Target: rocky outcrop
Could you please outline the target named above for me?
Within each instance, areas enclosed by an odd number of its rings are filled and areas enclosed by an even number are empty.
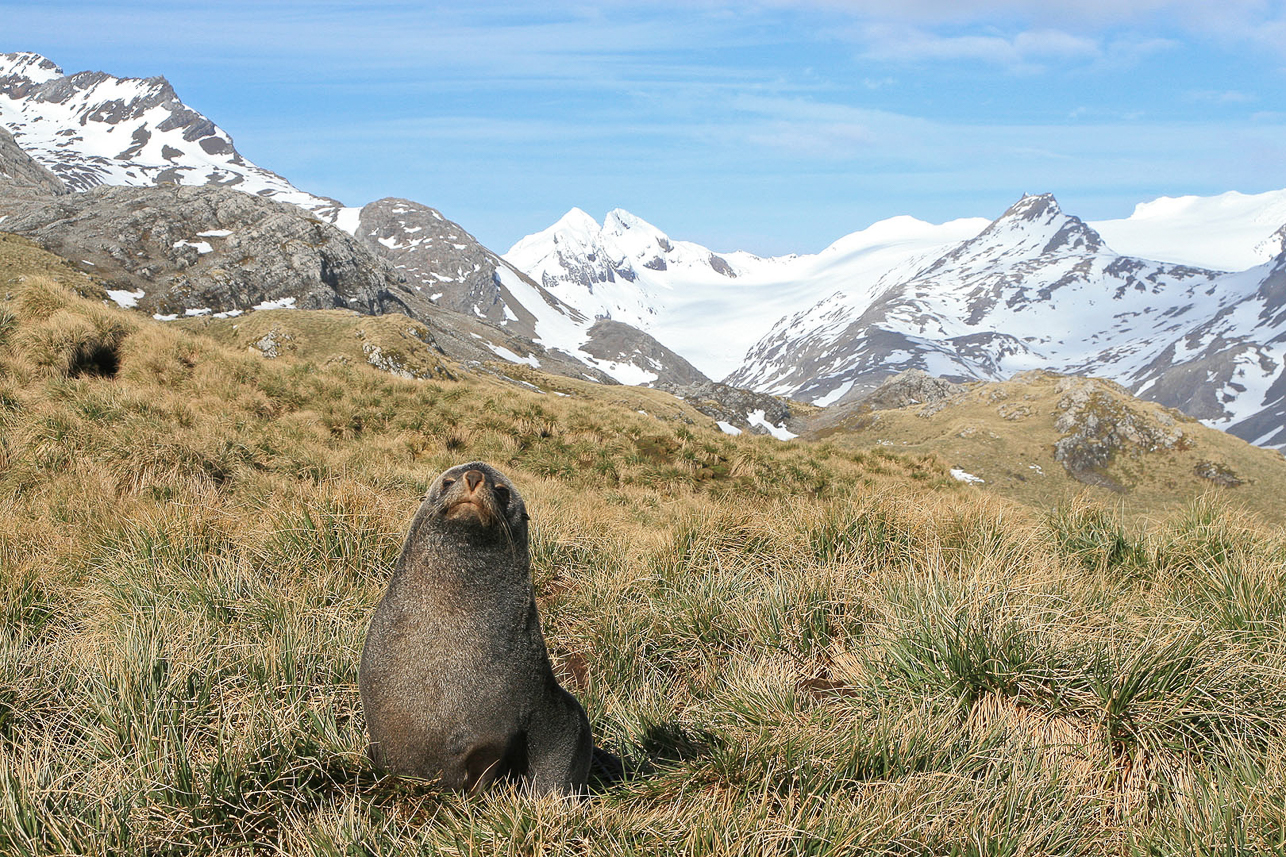
[[[1056,390],[1060,395],[1055,429],[1062,435],[1055,445],[1055,459],[1079,482],[1121,492],[1125,488],[1104,471],[1119,456],[1183,449],[1188,445],[1184,429],[1172,415],[1153,406],[1149,410],[1135,405],[1127,390],[1119,385],[1104,380],[1069,377],[1059,382]]]
[[[842,426],[850,427],[866,423],[874,412],[920,405],[918,413],[923,416],[931,416],[952,397],[965,391],[968,386],[933,376],[921,369],[908,369],[889,378],[869,392],[851,393],[839,402],[824,409],[809,423],[808,430],[814,433],[825,433]]]
[[[656,386],[682,399],[697,410],[717,421],[725,431],[770,435],[785,440],[798,436],[803,430],[807,419],[815,411],[812,407],[776,397],[706,380],[687,385],[661,384]]]
[[[393,270],[347,235],[297,207],[221,188],[174,187],[158,188],[102,187],[55,198],[3,200],[4,230],[24,235],[100,278],[122,303],[161,316],[237,313],[268,306],[308,309],[349,308],[368,314],[399,310],[415,315],[414,296]]]
[[[0,125],[0,187],[7,193],[24,190],[39,194],[61,195],[70,192],[59,178],[32,158],[19,147],[8,130]]]
[[[529,337],[535,336],[534,317],[519,301],[506,301],[498,270],[506,269],[516,278],[527,279],[476,240],[471,234],[433,208],[406,199],[384,198],[362,207],[355,237],[369,250],[391,264],[415,291],[438,306],[513,328],[515,333]],[[527,281],[532,289],[540,289],[534,282]]]
[[[876,410],[883,410],[918,405],[924,405],[939,402],[965,390],[966,386],[944,379],[935,377],[922,370],[912,369],[900,373],[882,384],[861,401],[862,406]]]

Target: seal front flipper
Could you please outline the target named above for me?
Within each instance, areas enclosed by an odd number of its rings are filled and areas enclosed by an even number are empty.
[[[589,721],[584,709],[570,693],[555,684],[551,694],[539,716],[534,718],[529,728],[529,773],[531,786],[536,793],[545,794],[553,792],[582,793],[586,791],[593,750],[593,745]]]

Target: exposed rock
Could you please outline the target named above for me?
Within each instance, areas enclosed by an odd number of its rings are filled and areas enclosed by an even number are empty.
[[[1245,480],[1239,478],[1229,466],[1206,460],[1198,462],[1194,470],[1195,475],[1224,487],[1234,487],[1244,484]]]
[[[599,319],[589,330],[589,339],[580,349],[600,363],[630,364],[655,377],[642,385],[665,388],[712,384],[711,380],[679,355],[664,346],[648,334],[629,325],[608,319]]]
[[[287,346],[294,339],[291,335],[282,331],[278,327],[274,327],[250,346],[251,350],[256,351],[267,359],[274,359],[278,357],[285,351]]]
[[[0,125],[0,186],[8,194],[20,188],[36,193],[58,195],[68,193],[68,189],[58,177],[37,162],[18,146],[7,129]]]
[[[483,245],[458,224],[446,218],[438,210],[406,199],[385,198],[363,206],[355,237],[372,252],[389,262],[406,280],[409,286],[423,299],[444,308],[482,319],[528,339],[536,338],[536,318],[513,288],[527,290],[529,299],[539,300],[565,316],[584,322],[589,321]]]
[[[966,389],[964,385],[941,378],[935,377],[920,369],[909,369],[890,378],[860,401],[862,405],[874,410],[883,410],[914,405],[925,405],[940,402]]]
[[[695,409],[719,422],[753,434],[770,434],[781,439],[787,439],[797,436],[803,431],[808,417],[814,409],[809,406],[772,396],[708,380],[686,385],[657,383],[657,387],[681,398]]]
[[[297,207],[221,188],[199,187],[134,188],[130,187],[97,187],[84,192],[42,200],[0,200],[0,212],[9,214],[2,227],[31,238],[47,249],[90,270],[112,289],[144,293],[136,302],[141,310],[162,316],[245,312],[267,303],[303,309],[350,308],[366,313],[418,310],[413,295],[394,271],[346,234]]]
[[[1127,404],[1130,399],[1129,392],[1115,383],[1101,380],[1070,377],[1058,383],[1057,391],[1061,396],[1057,405],[1060,412],[1054,428],[1062,435],[1055,445],[1055,457],[1073,477],[1084,483],[1119,491],[1126,489],[1104,471],[1119,454],[1130,455],[1185,448],[1186,444],[1184,431],[1172,416],[1162,411],[1154,413]]]

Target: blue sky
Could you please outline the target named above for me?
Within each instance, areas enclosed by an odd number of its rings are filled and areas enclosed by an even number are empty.
[[[822,0],[546,3],[310,2],[4,2],[2,50],[35,50],[72,72],[88,69],[135,77],[165,75],[183,100],[229,132],[243,155],[307,189],[355,205],[393,194],[435,206],[499,252],[577,205],[599,218],[612,207],[626,208],[678,238],[765,254],[817,251],[835,239],[885,217],[905,213],[936,222],[961,216],[996,216],[1024,192],[1055,192],[1065,210],[1090,220],[1127,216],[1135,203],[1163,195],[1258,192],[1286,187],[1286,10],[1281,0],[1083,0],[1068,3],[1007,0]]]

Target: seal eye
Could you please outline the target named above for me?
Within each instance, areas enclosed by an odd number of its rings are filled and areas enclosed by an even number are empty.
[[[507,506],[511,498],[511,492],[506,486],[497,484],[494,488],[495,495],[500,504]]]

